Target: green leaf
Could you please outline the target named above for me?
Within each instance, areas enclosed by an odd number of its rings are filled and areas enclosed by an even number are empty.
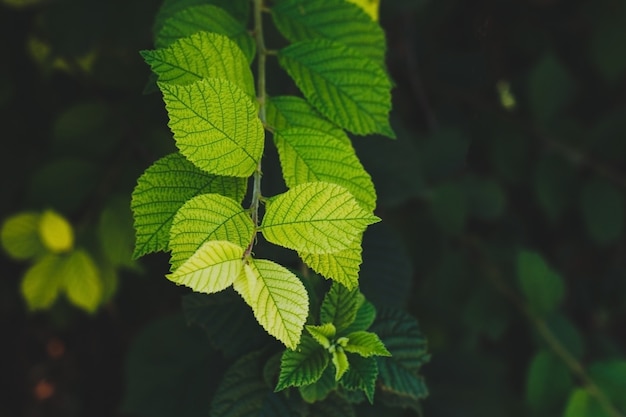
[[[332,362],[335,368],[335,380],[339,381],[341,378],[349,368],[349,364],[348,359],[346,354],[341,346],[337,346],[331,353]]]
[[[357,331],[366,330],[371,326],[374,321],[376,317],[376,309],[373,304],[366,300],[361,304],[358,310],[355,318],[348,328],[344,329],[344,333],[347,334]]]
[[[357,331],[347,335],[348,342],[344,347],[345,352],[355,353],[363,357],[378,356],[391,356],[391,355],[383,343],[375,333],[364,331]]]
[[[203,244],[193,255],[172,273],[166,276],[172,281],[191,288],[195,291],[205,293],[213,293],[218,292],[230,286],[243,270],[243,258],[244,248],[228,241],[217,240],[213,240]]]
[[[572,391],[565,409],[563,416],[566,417],[610,417],[603,409],[596,399],[583,388],[579,388]]]
[[[355,355],[351,355],[349,359],[350,367],[341,380],[342,386],[349,390],[362,390],[371,404],[373,404],[373,400],[378,372],[377,364],[375,358],[371,357],[368,358]]]
[[[312,384],[300,386],[299,391],[304,401],[308,403],[314,403],[326,399],[331,392],[337,387],[337,382],[334,377],[334,372],[333,367],[327,366],[319,379]],[[327,352],[326,355],[328,357]]]
[[[153,72],[157,74],[159,81],[174,84],[188,84],[203,78],[220,78],[235,84],[253,98],[255,97],[254,81],[246,58],[239,47],[234,42],[224,35],[202,31],[176,41],[167,48],[150,51],[142,51],[141,55],[150,66]]]
[[[301,127],[310,128],[335,135],[339,135],[343,134],[343,130],[325,118],[305,100],[299,97],[292,96],[269,97],[266,107],[266,123],[275,131],[283,130],[293,127]]]
[[[318,343],[311,337],[305,335],[301,338],[301,342],[296,350],[285,350],[282,356],[279,379],[275,391],[279,391],[291,386],[297,387],[311,384],[319,380],[329,363],[329,355],[325,348]]]
[[[176,143],[182,154],[199,168],[211,174],[240,177],[248,177],[254,172],[263,151],[264,141],[263,125],[257,116],[256,106],[247,94],[236,85],[222,79],[203,79],[191,84],[185,85],[158,84],[163,94],[169,116],[169,126],[173,133]]]
[[[152,322],[134,336],[126,358],[124,385],[125,391],[121,414],[126,415],[161,417],[193,417],[209,415],[210,404],[208,400],[214,393],[218,382],[225,370],[226,361],[209,346],[206,336],[198,329],[187,326],[181,314],[173,315]]]
[[[535,66],[532,70],[529,76],[529,86],[528,90],[530,106],[534,117],[540,121],[545,122],[558,115],[558,114],[572,97],[576,86],[575,82],[567,70],[557,59],[554,55],[550,53],[542,58]]]
[[[335,326],[331,323],[326,323],[320,326],[312,325],[305,325],[306,329],[317,342],[327,350],[330,346],[330,341],[335,337],[336,331]]]
[[[72,304],[90,313],[95,311],[98,307],[102,299],[103,291],[103,287],[98,268],[88,253],[81,249],[77,249],[68,255],[64,262],[63,271],[63,286],[68,298]]]
[[[547,265],[541,255],[537,253],[528,251],[522,251],[518,254],[517,261],[517,271],[518,279],[521,289],[528,301],[530,309],[536,314],[545,315],[553,311],[562,300],[564,291],[564,285],[560,276]]]
[[[624,395],[626,384],[626,360],[622,359],[609,360],[592,363],[588,370],[591,378],[616,406],[623,410],[626,410],[626,398]]]
[[[165,21],[155,40],[156,47],[160,49],[168,46],[178,39],[186,37],[201,31],[208,31],[227,36],[237,44],[247,58],[248,62],[252,62],[256,52],[256,44],[244,26],[236,20],[222,8],[210,5],[199,5],[180,10]]]
[[[236,200],[217,194],[202,194],[189,200],[179,209],[174,218],[170,231],[169,247],[172,252],[170,262],[175,269],[192,255],[205,243],[212,240],[222,240],[231,242],[244,248],[248,246],[252,240],[255,232],[255,227],[249,215]]]
[[[377,63],[362,56],[353,50],[339,43],[322,40],[314,40],[295,43],[279,51],[279,63],[294,80],[308,101],[321,113],[333,122],[355,134],[364,135],[374,133],[379,133],[391,137],[395,136],[389,124],[388,115],[391,108],[391,83],[385,72]]]
[[[568,394],[573,387],[572,377],[569,370],[562,361],[562,360],[549,351],[543,350],[535,354],[528,369],[527,383],[526,388],[526,399],[533,409],[547,411],[558,409],[566,398]]]
[[[40,215],[32,212],[23,212],[14,215],[6,219],[3,224],[0,233],[0,240],[5,251],[13,258],[19,260],[24,260],[32,258],[44,252],[45,249],[40,239],[39,230],[39,225]]]
[[[344,398],[337,395],[330,395],[323,401],[319,401],[311,404],[307,414],[305,415],[308,417],[355,417],[356,415],[353,406]]]
[[[342,43],[362,55],[367,57],[383,67],[385,51],[385,36],[380,26],[375,22],[360,8],[343,0],[293,0],[282,2],[272,8],[272,16],[277,27],[284,36],[292,42],[320,39],[325,39]]]
[[[131,207],[135,218],[136,240],[134,258],[156,251],[163,251],[168,248],[169,234],[174,216],[187,200],[204,193],[218,193],[232,198],[238,201],[243,200],[246,192],[246,182],[244,178],[227,177],[211,175],[199,169],[180,154],[176,153],[164,157],[157,161],[142,174],[132,194]]]
[[[348,137],[343,133],[330,134],[324,131],[301,127],[295,127],[277,131],[274,135],[274,142],[278,150],[283,174],[286,184],[290,188],[303,183],[318,181],[323,181],[340,185],[348,189],[366,211],[373,211],[376,207],[376,192],[370,176],[364,169],[355,152]]]
[[[391,309],[383,309],[378,312],[378,316],[370,330],[378,335],[392,356],[388,357],[376,357],[379,372],[381,388],[390,394],[410,400],[414,402],[427,396],[428,392],[423,380],[418,374],[421,365],[430,359],[426,351],[426,341],[421,332],[415,319],[404,311]]]
[[[285,344],[288,348],[293,349],[298,345],[303,327],[307,317],[309,304],[306,289],[297,276],[285,268],[271,261],[251,259],[249,264],[244,265],[244,274],[240,274],[234,282],[234,287],[251,307],[257,320],[267,332]]]
[[[362,252],[361,239],[357,239],[351,244],[349,248],[338,252],[325,254],[312,254],[299,252],[298,254],[304,263],[316,272],[321,275],[343,285],[349,289],[356,288],[358,285],[360,266],[362,262]]]
[[[46,248],[48,250],[55,253],[67,252],[72,249],[74,242],[74,235],[72,227],[68,221],[64,217],[52,210],[45,210],[42,214],[39,220],[39,232],[41,241]]]
[[[267,335],[257,322],[249,309],[242,307],[242,300],[234,291],[226,290],[219,293],[209,295],[198,293],[193,293],[183,296],[182,305],[187,323],[199,326],[205,331],[212,346],[220,350],[226,358],[237,358],[250,351],[261,348],[267,341]]]
[[[103,209],[98,220],[98,229],[97,229],[99,241],[106,259],[115,267],[122,266],[133,267],[134,263],[132,257],[135,240],[133,228],[133,219],[127,195],[122,199],[116,196],[112,196],[109,201]]]
[[[586,228],[588,233],[595,242],[600,245],[605,245],[615,242],[622,234],[624,230],[624,211],[625,207],[624,198],[622,192],[606,181],[598,180],[590,180],[585,183],[582,189],[580,204]]]
[[[231,366],[221,380],[220,384],[217,391],[213,397],[211,404],[211,410],[209,414],[212,417],[241,417],[258,416],[268,395],[272,394],[270,389],[263,379],[263,356],[261,352],[254,352],[241,358]]]
[[[42,257],[26,271],[21,284],[21,292],[27,303],[28,308],[31,310],[45,309],[51,306],[57,298],[63,286],[64,257],[52,254],[47,254]]]
[[[299,185],[280,195],[268,201],[266,210],[261,229],[265,238],[272,243],[306,253],[330,253],[337,252],[347,249],[353,241],[357,240],[368,225],[376,222],[380,219],[362,209],[349,191],[338,185],[322,182],[313,182]]]
[[[349,289],[342,285],[334,282],[323,300],[320,311],[320,319],[321,323],[332,323],[336,329],[337,332],[341,332],[353,323],[356,317],[358,309],[363,300],[362,296],[359,292],[358,288]]]

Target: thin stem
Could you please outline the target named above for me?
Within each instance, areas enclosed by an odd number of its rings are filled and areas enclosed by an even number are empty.
[[[585,389],[599,404],[609,417],[625,417],[612,403],[608,397],[589,375],[582,364],[573,356],[549,327],[545,321],[532,312],[528,306],[506,283],[503,279],[500,271],[483,248],[479,241],[469,238],[463,240],[465,244],[479,255],[478,257],[486,274],[496,288],[504,295],[523,313],[524,313],[553,352],[558,356],[574,375],[576,375],[582,383]]]
[[[259,103],[259,111],[258,115],[264,126],[266,122],[266,61],[267,51],[265,47],[263,34],[262,13],[265,7],[262,0],[253,0],[254,26],[254,34],[256,42],[257,52],[257,64],[258,68],[257,81],[257,99]],[[261,187],[262,169],[260,159],[253,175],[253,190],[250,209],[250,214],[255,227],[258,228],[259,224],[259,208],[262,198]],[[253,239],[245,250],[244,258],[251,254],[255,239]]]

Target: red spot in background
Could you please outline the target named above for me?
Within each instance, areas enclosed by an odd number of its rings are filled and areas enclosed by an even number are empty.
[[[55,390],[55,386],[51,383],[44,379],[40,379],[36,384],[33,391],[34,396],[37,400],[42,401],[51,398],[54,394]]]
[[[53,336],[46,344],[46,351],[50,358],[55,359],[59,359],[64,355],[65,351],[65,344],[59,339]]]

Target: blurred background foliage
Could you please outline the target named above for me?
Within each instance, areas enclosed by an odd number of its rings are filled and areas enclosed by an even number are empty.
[[[422,405],[425,417],[482,416],[597,417],[626,415],[626,243],[624,236],[626,164],[626,2],[622,0],[473,0],[382,0],[380,20],[388,35],[388,67],[396,84],[392,122],[399,139],[354,138],[355,148],[375,180],[383,223],[368,230],[364,240],[363,292],[376,306],[405,306],[420,322],[433,358],[423,369],[431,395]],[[160,0],[1,0],[0,5],[0,123],[3,141],[0,157],[0,219],[22,214],[17,230],[40,243],[37,253],[80,259],[78,272],[97,277],[97,300],[82,304],[60,290],[44,313],[23,298],[23,276],[33,269],[33,253],[16,255],[4,222],[0,314],[4,342],[0,346],[0,416],[206,416],[211,396],[232,357],[221,358],[201,335],[186,327],[180,317],[182,290],[162,278],[168,268],[166,256],[153,255],[136,263],[130,259],[133,241],[128,199],[139,175],[156,159],[174,150],[160,96],[143,93],[150,73],[137,51],[152,48],[152,25]],[[275,157],[268,151],[264,164],[266,195],[283,188]],[[41,219],[53,215],[66,235],[51,243]],[[269,81],[269,94],[289,84],[276,72]],[[292,253],[266,253],[261,254],[286,263],[296,261]],[[192,388],[181,389],[181,374]]]

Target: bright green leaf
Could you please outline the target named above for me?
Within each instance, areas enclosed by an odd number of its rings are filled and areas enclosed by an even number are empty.
[[[133,191],[131,205],[135,220],[136,238],[135,250],[133,256],[136,258],[150,252],[167,250],[168,246],[170,229],[175,215],[185,202],[195,196],[206,193],[218,193],[232,198],[238,201],[243,200],[246,190],[246,182],[244,178],[216,176],[207,173],[199,169],[180,154],[176,153],[164,157],[157,161],[142,174],[136,187]]]
[[[322,303],[320,311],[320,319],[321,323],[332,323],[338,332],[342,331],[352,324],[355,319],[363,298],[358,289],[359,288],[349,289],[342,285],[337,283],[333,283],[330,289],[325,296]]]
[[[302,127],[295,127],[277,131],[274,135],[274,142],[278,150],[283,174],[286,184],[289,188],[308,182],[323,181],[340,185],[349,190],[365,210],[372,211],[376,208],[376,192],[370,176],[364,169],[355,152],[348,137],[343,133],[330,134],[323,131]]]
[[[294,96],[269,97],[266,107],[266,123],[275,131],[283,130],[293,127],[301,127],[310,128],[326,132],[333,135],[340,135],[344,132],[337,126],[324,117],[304,99]]]
[[[222,8],[210,5],[199,5],[180,10],[165,21],[163,26],[156,37],[155,43],[157,48],[161,49],[170,45],[177,39],[187,37],[200,31],[207,31],[224,35],[232,39],[239,47],[247,58],[248,62],[252,62],[256,51],[256,45],[246,28],[226,12]]]
[[[368,225],[376,222],[380,219],[361,208],[349,191],[337,185],[323,182],[314,182],[299,185],[280,195],[268,201],[266,214],[263,219],[262,228],[263,235],[270,242],[302,252],[313,253],[332,253],[347,249],[353,241],[357,240]]]
[[[54,302],[63,286],[64,272],[64,258],[58,255],[48,254],[42,257],[33,265],[27,270],[21,284],[21,292],[27,303],[29,310],[35,310],[44,309],[50,307]]]
[[[331,323],[326,323],[320,326],[312,325],[307,325],[305,326],[310,335],[322,346],[327,350],[330,346],[330,340],[334,338],[336,331],[335,326]]]
[[[74,241],[74,235],[72,227],[66,219],[57,213],[51,210],[46,210],[41,215],[39,223],[39,230],[41,241],[46,248],[52,252],[57,253],[67,252],[72,249]]]
[[[355,353],[363,357],[378,356],[391,356],[391,355],[383,343],[375,333],[364,331],[357,331],[347,335],[348,342],[344,347],[345,352]]]
[[[63,270],[63,286],[69,300],[73,304],[89,312],[94,312],[98,307],[102,299],[103,291],[103,287],[98,268],[88,253],[80,248],[70,253],[65,260]]]
[[[358,285],[360,266],[362,262],[362,252],[361,239],[357,239],[351,244],[349,248],[335,253],[322,254],[298,253],[304,263],[316,272],[321,275],[343,285],[349,289],[356,288]]]
[[[303,327],[307,317],[309,304],[306,289],[297,276],[285,268],[271,261],[251,259],[249,264],[244,265],[244,274],[240,274],[234,282],[234,287],[251,307],[257,320],[267,332],[285,344],[288,348],[293,349],[298,345]]]
[[[375,358],[371,357],[368,358],[356,355],[352,355],[349,359],[350,367],[343,377],[341,381],[342,386],[349,390],[362,390],[371,404],[372,404],[375,390],[376,380],[378,376],[378,368]]]
[[[299,391],[304,401],[309,403],[313,403],[324,400],[337,386],[337,382],[334,377],[334,372],[333,367],[327,366],[319,379],[312,384],[300,386]],[[328,358],[328,354],[325,351],[325,353]]]
[[[356,134],[363,135],[374,133],[379,133],[391,137],[395,136],[389,124],[388,115],[391,108],[391,82],[383,69],[377,63],[362,56],[355,51],[339,43],[322,40],[314,40],[295,43],[279,51],[279,62],[294,80],[309,102],[322,114],[338,125]]]
[[[243,268],[243,263],[242,259],[244,250],[242,247],[230,242],[221,240],[213,240],[205,243],[186,261],[172,273],[166,276],[172,281],[191,288],[195,291],[205,293],[211,293],[218,292],[230,286],[239,275]]]
[[[250,70],[248,61],[239,48],[234,42],[224,35],[202,31],[176,41],[167,48],[150,51],[142,51],[141,55],[151,67],[153,72],[157,74],[159,81],[174,84],[188,84],[203,78],[220,78],[235,84],[253,98],[255,97],[254,81]]]
[[[211,174],[240,177],[248,177],[254,172],[263,151],[264,141],[264,132],[262,124],[257,115],[256,106],[248,95],[236,85],[222,79],[204,79],[187,85],[175,85],[159,83],[170,119],[169,124],[180,152],[199,168]]]
[[[564,291],[564,285],[560,276],[547,265],[542,257],[538,253],[527,251],[522,251],[518,254],[517,263],[517,269],[518,281],[523,292],[528,301],[529,305],[533,312],[540,315],[544,315],[554,310],[562,300]]]
[[[245,248],[249,245],[253,238],[255,231],[254,225],[249,215],[236,200],[217,194],[201,194],[187,201],[178,211],[174,217],[170,231],[169,248],[171,252],[171,263],[174,269],[191,256],[206,242],[213,240],[221,240],[228,241]]]
[[[332,362],[335,368],[335,380],[339,381],[341,378],[349,368],[349,364],[347,356],[343,349],[339,345],[331,353]]]
[[[380,65],[384,65],[385,45],[385,37],[381,27],[376,23],[360,8],[343,0],[291,0],[282,2],[272,8],[272,16],[277,27],[284,36],[292,42],[320,39],[325,39],[343,44]],[[340,15],[342,23],[337,23]]]
[[[565,399],[570,391],[573,387],[572,377],[569,370],[560,358],[548,351],[542,350],[534,356],[528,369],[527,383],[526,388],[526,399],[533,409],[548,411],[558,407]]]
[[[327,351],[311,337],[305,335],[301,338],[301,342],[296,350],[285,350],[282,356],[279,379],[275,391],[279,391],[291,386],[301,386],[311,384],[320,379],[329,362],[329,356]]]
[[[0,233],[2,246],[11,257],[18,260],[23,260],[31,258],[45,251],[39,235],[39,227],[40,215],[36,213],[26,212],[13,215],[5,220]]]

